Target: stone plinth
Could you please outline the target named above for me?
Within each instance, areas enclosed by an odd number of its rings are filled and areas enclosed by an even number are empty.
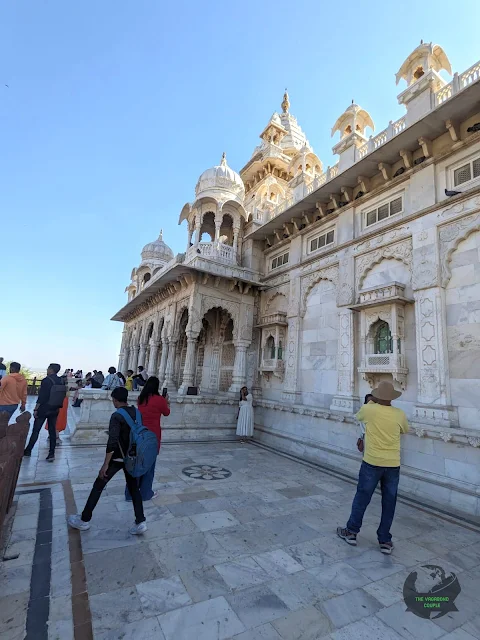
[[[238,405],[237,400],[227,397],[178,396],[171,398],[171,414],[167,417],[162,417],[162,442],[191,441],[206,441],[231,439],[235,438],[236,420]],[[110,417],[115,409],[111,400],[111,391],[85,389],[80,392],[80,396],[83,400],[78,419],[71,431],[71,444],[106,444],[108,436],[107,434]],[[129,403],[136,405],[139,392],[129,392]]]

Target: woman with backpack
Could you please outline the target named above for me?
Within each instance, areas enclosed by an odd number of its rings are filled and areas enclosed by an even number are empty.
[[[170,413],[170,406],[167,394],[164,398],[159,392],[160,382],[158,377],[153,376],[148,379],[143,387],[138,399],[138,408],[141,414],[143,425],[155,434],[157,438],[159,453],[161,441],[161,416],[168,416]],[[142,477],[138,478],[138,482],[143,502],[150,500],[157,495],[152,488],[155,470],[155,462],[152,466]],[[127,486],[125,489],[125,500],[131,501],[130,493]]]

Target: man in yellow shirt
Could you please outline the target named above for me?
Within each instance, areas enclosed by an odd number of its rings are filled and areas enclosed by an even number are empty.
[[[395,512],[400,468],[400,435],[408,432],[408,424],[405,413],[401,410],[391,406],[391,401],[401,396],[401,392],[396,391],[391,383],[384,381],[379,384],[377,388],[372,391],[373,401],[362,406],[356,417],[361,422],[365,424],[365,445],[363,459],[360,470],[356,494],[353,501],[350,517],[345,528],[337,527],[337,535],[349,544],[356,546],[358,534],[361,528],[364,514],[379,481],[382,495],[382,515],[377,534],[381,553],[390,554],[394,548],[390,531]]]

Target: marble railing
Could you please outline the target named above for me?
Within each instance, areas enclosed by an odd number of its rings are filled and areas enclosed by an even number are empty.
[[[277,312],[275,313],[267,314],[261,317],[259,325],[265,326],[277,324],[284,325],[288,324],[286,315],[287,316],[286,312]]]
[[[187,252],[187,261],[190,261],[199,255],[203,257],[210,258],[214,260],[230,264],[235,264],[236,260],[234,250],[232,246],[224,244],[220,242],[200,242],[200,243],[189,248]]]

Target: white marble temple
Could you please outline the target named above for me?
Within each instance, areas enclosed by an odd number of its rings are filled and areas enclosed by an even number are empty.
[[[358,464],[355,443],[358,432],[353,417],[364,395],[382,380],[390,380],[403,394],[396,404],[406,412],[413,429],[405,448],[402,491],[480,515],[477,469],[480,463],[480,140],[476,128],[480,120],[478,63],[447,81],[438,72],[452,73],[448,57],[439,45],[421,42],[401,65],[396,77],[402,85],[398,100],[407,113],[375,134],[371,115],[357,104],[350,104],[334,124],[336,165],[324,168],[291,110],[288,93],[261,133],[259,144],[238,174],[228,164],[225,153],[219,164],[204,171],[196,184],[194,198],[183,206],[178,220],[186,226],[186,251],[174,257],[162,235],[142,248],[140,264],[132,270],[127,303],[112,319],[125,323],[118,367],[124,372],[141,366],[157,377],[172,397],[172,415],[164,421],[164,441],[219,440],[234,438],[239,389],[246,384],[255,399],[255,439],[286,452],[356,475]],[[72,441],[81,444],[102,443],[111,408],[107,398],[99,393],[86,395]],[[455,472],[450,461],[458,459],[458,448],[465,450],[466,466]],[[441,441],[448,446],[443,454],[432,445]],[[424,452],[422,439],[432,443],[431,452]]]

